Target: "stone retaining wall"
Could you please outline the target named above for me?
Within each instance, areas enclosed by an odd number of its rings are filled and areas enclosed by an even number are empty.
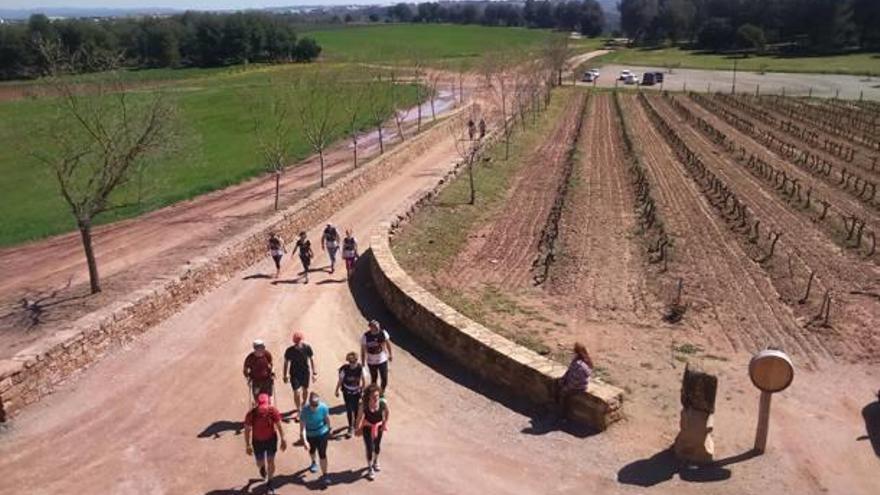
[[[361,194],[392,175],[413,158],[429,149],[435,141],[447,137],[452,120],[448,118],[403,144],[374,159],[300,201],[209,251],[205,256],[193,259],[179,268],[175,275],[129,294],[121,300],[77,320],[69,326],[21,351],[9,359],[0,360],[0,422],[49,393],[61,382],[104,355],[110,348],[130,339],[171,316],[206,292],[216,287],[265,257],[265,240],[271,230],[291,239],[298,232],[320,224]],[[453,113],[458,113],[469,107],[463,107]]]
[[[398,229],[422,206],[433,199],[461,168],[460,163],[432,188],[415,195],[407,210],[394,216],[393,220],[382,225],[371,238],[370,268],[373,281],[384,303],[400,322],[426,342],[481,378],[501,387],[514,396],[524,398],[533,404],[542,407],[554,403],[555,382],[567,371],[565,367],[503,337],[466,317],[425,290],[400,267],[391,250],[390,240]],[[603,431],[612,423],[622,418],[623,390],[592,378],[586,393],[573,397],[569,419]]]

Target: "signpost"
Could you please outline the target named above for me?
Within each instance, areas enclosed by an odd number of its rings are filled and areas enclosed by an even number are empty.
[[[790,386],[794,376],[794,369],[790,358],[782,351],[771,349],[767,349],[756,354],[749,363],[749,374],[752,382],[761,392],[758,420],[754,450],[759,453],[764,453],[767,443],[771,398],[773,393],[781,392]]]

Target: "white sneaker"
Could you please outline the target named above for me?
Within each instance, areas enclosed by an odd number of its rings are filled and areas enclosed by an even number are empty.
[[[376,472],[382,471],[381,470],[378,460],[374,460],[372,465],[371,468]]]
[[[371,481],[375,479],[375,472],[372,466],[368,469],[368,472],[366,476],[368,480],[372,480]]]

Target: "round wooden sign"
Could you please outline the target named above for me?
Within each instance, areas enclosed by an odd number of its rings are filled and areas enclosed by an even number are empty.
[[[769,349],[760,352],[751,359],[749,366],[749,373],[751,380],[756,387],[765,392],[774,393],[784,390],[793,382],[794,370],[791,360],[783,351]]]

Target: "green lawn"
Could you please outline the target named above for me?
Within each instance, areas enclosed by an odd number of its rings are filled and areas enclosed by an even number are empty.
[[[314,37],[323,48],[322,56],[325,60],[409,64],[418,59],[435,66],[445,64],[470,66],[486,52],[505,51],[523,57],[539,49],[551,33],[545,30],[437,24],[392,24],[312,31],[307,34]]]
[[[264,96],[302,72],[316,70],[318,66],[292,65],[265,71],[251,71],[230,76],[224,71],[195,80],[181,81],[168,86],[179,108],[185,136],[181,150],[157,163],[145,190],[142,203],[118,209],[99,217],[100,223],[132,216],[190,197],[236,183],[264,172],[252,132],[252,95]],[[57,186],[46,167],[31,155],[31,151],[40,149],[51,137],[41,131],[54,114],[51,104],[46,98],[0,103],[0,161],[0,219],[0,245],[8,245],[73,230],[74,224],[65,204],[57,193]],[[300,132],[296,132],[292,149],[298,160],[309,155],[310,151]],[[115,201],[124,204],[135,203],[136,190],[132,185],[116,196]],[[405,87],[399,92],[406,103],[415,102],[415,87]],[[383,95],[390,110],[390,100],[386,87],[375,89]]]
[[[880,76],[880,53],[858,53],[843,55],[807,57],[753,56],[746,58],[736,57],[738,70],[752,71],[845,74]],[[732,70],[735,58],[730,55],[710,54],[678,48],[636,49],[617,50],[596,60],[596,62],[659,67],[686,68],[724,70]]]

